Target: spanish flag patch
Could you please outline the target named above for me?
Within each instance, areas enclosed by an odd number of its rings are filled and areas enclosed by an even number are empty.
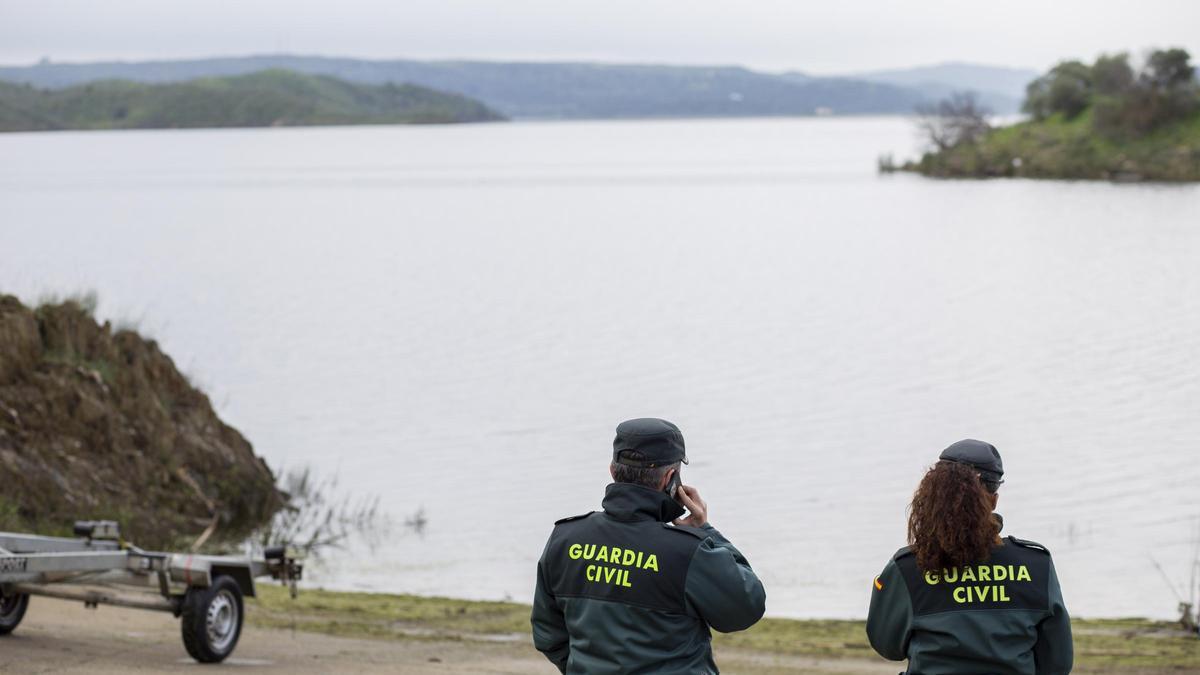
[[[877,590],[881,590],[883,589],[883,585],[880,580],[878,576],[874,580],[874,585]]]

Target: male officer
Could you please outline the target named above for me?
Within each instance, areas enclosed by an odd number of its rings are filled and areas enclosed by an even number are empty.
[[[654,417],[624,421],[617,428],[610,471],[614,482],[607,487],[602,510],[557,521],[539,562],[531,621],[535,647],[563,672],[592,675],[631,673],[718,673],[710,648],[710,627],[721,632],[745,630],[764,615],[765,590],[744,556],[707,521],[707,507],[696,488],[679,484],[680,463],[688,463],[682,433],[674,424]]]

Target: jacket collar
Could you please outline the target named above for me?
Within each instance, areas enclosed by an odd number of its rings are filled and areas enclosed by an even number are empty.
[[[648,487],[625,483],[612,483],[607,486],[602,505],[604,512],[615,519],[624,521],[653,520],[660,522],[669,522],[681,517],[686,510],[665,493]]]

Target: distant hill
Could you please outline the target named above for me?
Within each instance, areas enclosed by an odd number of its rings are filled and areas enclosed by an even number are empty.
[[[865,80],[881,82],[902,86],[922,86],[928,83],[936,83],[947,86],[1000,93],[1020,99],[1024,98],[1026,85],[1040,75],[1036,70],[952,62],[936,65],[860,73],[849,76]]]
[[[328,76],[365,84],[410,83],[477,99],[503,115],[514,118],[558,118],[717,117],[832,114],[910,114],[918,103],[931,98],[928,89],[857,77],[815,77],[793,72],[782,75],[759,72],[739,67],[623,65],[584,63],[517,63],[462,61],[367,60],[287,55],[268,55],[246,57],[172,61],[65,64],[43,62],[32,66],[0,67],[0,80],[29,83],[39,87],[59,88],[102,79],[122,79],[141,82],[176,82],[201,77],[237,75],[272,68]],[[1019,97],[993,108],[1002,113],[1015,111]]]
[[[956,91],[973,91],[977,93],[982,103],[997,113],[1016,112],[1025,96],[1025,86],[1039,75],[1035,70],[951,62],[929,66],[859,73],[849,76],[857,79],[919,90],[927,99],[939,100]]]
[[[177,128],[472,122],[498,120],[502,117],[478,101],[413,85],[362,85],[324,76],[315,76],[279,70],[270,70],[231,77],[209,77],[176,83],[151,84],[110,79],[53,90],[37,89],[29,85],[0,82],[0,131],[75,129]]]

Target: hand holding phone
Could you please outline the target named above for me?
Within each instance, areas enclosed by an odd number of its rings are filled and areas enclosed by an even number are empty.
[[[692,486],[680,485],[675,495],[676,499],[689,511],[688,515],[675,520],[673,524],[695,527],[700,527],[708,523],[708,516],[707,503],[702,499],[698,490]]]

